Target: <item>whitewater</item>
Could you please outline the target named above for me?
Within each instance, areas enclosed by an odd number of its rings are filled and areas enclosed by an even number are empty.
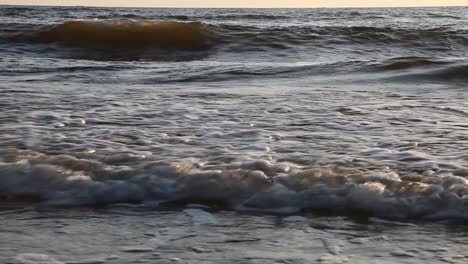
[[[463,263],[467,261],[468,177],[468,94],[465,87],[468,80],[468,9],[464,7],[442,8],[346,9],[176,9],[0,6],[0,226],[0,262],[5,263],[268,263]]]

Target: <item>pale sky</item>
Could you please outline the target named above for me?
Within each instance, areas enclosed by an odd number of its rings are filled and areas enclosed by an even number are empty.
[[[468,0],[237,0],[233,1],[213,0],[123,0],[0,0],[0,4],[17,5],[51,5],[86,6],[126,6],[149,7],[385,7],[408,6],[468,6]]]

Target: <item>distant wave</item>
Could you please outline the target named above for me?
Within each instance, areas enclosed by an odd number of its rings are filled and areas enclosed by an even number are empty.
[[[399,47],[425,49],[433,51],[437,49],[442,50],[465,49],[468,45],[468,32],[460,30],[456,31],[444,28],[415,29],[383,27],[375,27],[319,26],[278,26],[264,27],[229,25],[211,25],[209,28],[214,34],[218,43],[231,44],[240,44],[235,47],[241,51],[244,49],[251,50],[252,48],[262,50],[269,49],[292,49],[308,47],[339,47],[343,45],[386,45],[379,48],[394,47]]]
[[[4,24],[0,32],[0,43],[50,44],[59,45],[63,47],[84,49],[88,51],[63,49],[66,57],[106,60],[120,59],[125,60],[174,60],[199,59],[207,54],[196,54],[192,56],[181,55],[180,51],[197,52],[209,51],[235,53],[250,52],[270,52],[280,50],[312,49],[317,48],[331,50],[352,45],[357,49],[363,48],[376,50],[394,48],[415,49],[429,53],[439,52],[464,51],[468,45],[468,31],[443,28],[414,29],[382,27],[312,26],[272,26],[264,27],[208,23],[197,21],[189,22],[187,17],[174,16],[172,20],[159,21],[136,19],[72,20],[52,25]],[[421,61],[396,61],[380,67],[390,70],[439,62]],[[117,57],[115,49],[120,49]],[[178,52],[167,52],[172,49]]]
[[[147,48],[151,47],[180,49],[187,50],[204,50],[208,46],[206,35],[205,25],[199,22],[185,23],[170,21],[161,22],[122,20],[99,20],[97,21],[69,21],[43,29],[35,34],[32,39],[36,42],[41,43],[60,43],[66,46],[78,47],[101,48]]]
[[[111,43],[118,46],[142,46],[155,45],[188,49],[198,49],[204,47],[207,41],[208,33],[214,33],[219,41],[226,40],[230,42],[252,40],[251,44],[272,44],[297,45],[304,44],[309,41],[318,39],[329,42],[330,44],[342,42],[359,43],[395,43],[424,45],[428,41],[439,41],[452,44],[468,44],[467,32],[454,31],[443,28],[416,29],[366,27],[320,27],[306,26],[262,27],[231,25],[219,25],[200,22],[156,21],[146,20],[113,19],[115,20],[105,20],[69,21],[39,29],[34,39],[39,42],[58,42],[83,46]],[[188,18],[184,16],[173,16],[173,18],[184,20]]]
[[[451,62],[447,61],[437,60],[429,58],[419,57],[400,57],[396,58],[390,59],[380,63],[374,67],[378,70],[403,70],[415,68],[431,67],[450,64]]]
[[[208,20],[218,20],[222,21],[231,20],[237,21],[238,20],[269,20],[286,19],[290,19],[291,17],[279,15],[261,14],[226,14],[222,15],[202,15],[204,16],[198,15],[160,15],[156,17],[162,19],[170,19],[186,21],[192,20],[201,20],[199,21]],[[123,14],[118,16],[122,18],[133,19],[151,19],[155,16],[150,17],[134,14],[128,13],[130,14]],[[113,17],[109,16],[99,17],[105,19],[113,19]]]
[[[257,20],[267,20],[286,19],[291,18],[291,17],[279,15],[263,14],[225,14],[227,15],[210,16],[206,18],[211,19],[222,19],[220,20],[229,19],[238,19]]]

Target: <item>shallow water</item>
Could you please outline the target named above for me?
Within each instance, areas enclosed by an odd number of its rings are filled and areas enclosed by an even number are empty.
[[[245,214],[224,211],[208,213],[207,209],[192,208],[183,210],[171,210],[146,207],[113,206],[105,209],[30,210],[2,211],[1,225],[9,227],[0,229],[0,235],[8,240],[0,240],[0,260],[4,263],[205,263],[408,263],[465,263],[468,257],[466,250],[466,226],[451,226],[439,223],[412,224],[388,221],[376,218],[355,220],[344,217],[316,215],[293,216]]]
[[[320,261],[330,263],[405,262],[465,262],[468,197],[467,145],[468,141],[467,65],[468,25],[467,8],[258,10],[246,9],[147,9],[20,7],[0,7],[0,184],[1,218],[0,260],[23,263],[128,263],[158,261],[221,262],[260,263],[296,263]],[[238,233],[237,243],[220,239]],[[205,211],[186,209],[195,203]],[[192,235],[167,245],[169,239]],[[96,238],[89,239],[97,230],[102,231]]]

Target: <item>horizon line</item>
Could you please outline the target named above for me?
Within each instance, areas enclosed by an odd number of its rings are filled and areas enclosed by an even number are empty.
[[[464,8],[468,7],[468,5],[431,5],[427,6],[419,5],[397,6],[343,6],[303,7],[208,7],[174,6],[126,6],[128,5],[121,6],[99,5],[55,5],[33,4],[1,4],[0,2],[0,6],[9,6],[13,7],[17,6],[28,7],[63,7],[80,8],[84,7],[97,8],[163,8],[198,9],[367,9],[374,9],[397,8],[441,8],[448,7],[446,8],[459,7]]]

